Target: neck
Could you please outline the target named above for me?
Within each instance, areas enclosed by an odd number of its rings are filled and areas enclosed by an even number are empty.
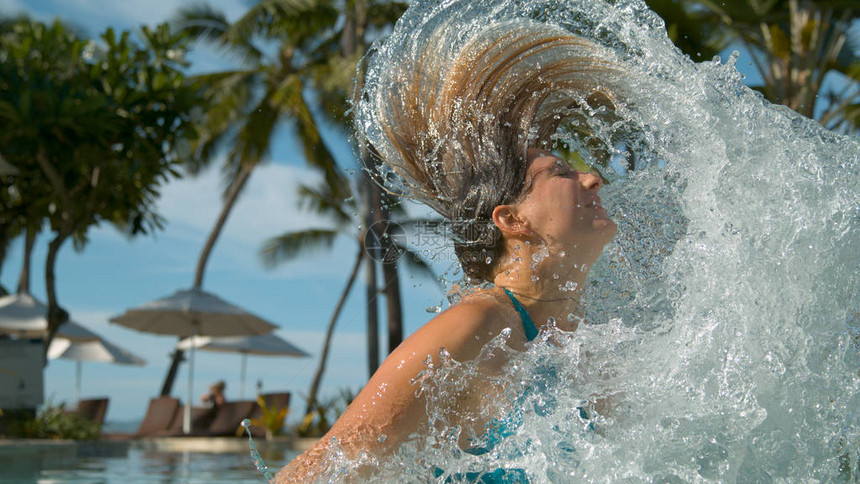
[[[544,246],[536,247],[520,243],[519,248],[514,250],[514,255],[496,276],[494,282],[496,286],[505,288],[512,292],[526,309],[539,328],[552,317],[561,329],[575,330],[580,311],[580,300],[588,270],[593,261],[578,260],[574,255],[561,252],[557,254],[548,254]]]

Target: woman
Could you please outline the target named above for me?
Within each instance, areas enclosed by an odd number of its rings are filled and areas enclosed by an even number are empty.
[[[369,68],[369,79],[356,112],[359,137],[381,155],[382,180],[396,179],[402,193],[427,204],[451,221],[456,252],[469,282],[485,283],[407,338],[387,359],[327,435],[278,473],[278,482],[307,482],[315,477],[326,478],[325,456],[335,440],[349,459],[364,454],[385,455],[426,427],[425,395],[416,396],[415,377],[424,369],[428,357],[438,360],[441,349],[460,362],[474,359],[486,344],[508,329],[507,345],[521,351],[550,320],[564,331],[575,331],[581,293],[587,272],[617,229],[599,202],[600,176],[576,169],[548,149],[561,123],[576,117],[582,133],[589,116],[611,105],[617,71],[609,55],[596,46],[561,29],[526,20],[493,23],[464,39],[456,25],[440,22],[379,48]],[[498,420],[490,421],[464,421],[460,446],[469,453],[480,454],[502,437]],[[486,405],[495,393],[478,377],[453,401],[451,411],[467,413]],[[486,374],[500,371],[506,361],[501,357],[484,361]]]
[[[200,400],[207,408],[217,408],[224,404],[226,400],[224,393],[227,384],[221,379],[209,387],[209,392],[200,396]]]

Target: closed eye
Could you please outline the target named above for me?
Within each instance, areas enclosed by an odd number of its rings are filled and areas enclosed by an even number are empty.
[[[573,178],[575,177],[580,173],[574,169],[563,163],[559,162],[554,165],[551,169],[551,174],[555,176],[559,176],[567,178]]]

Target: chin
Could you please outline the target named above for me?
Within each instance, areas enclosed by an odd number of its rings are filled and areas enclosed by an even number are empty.
[[[617,225],[610,219],[598,219],[594,221],[594,228],[607,236],[607,242],[613,238],[617,231]]]

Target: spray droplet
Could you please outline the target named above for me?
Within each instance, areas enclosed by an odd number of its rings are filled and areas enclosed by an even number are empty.
[[[492,263],[492,259],[491,257],[487,257],[485,260],[485,263],[488,264],[488,265]]]
[[[576,283],[571,281],[567,281],[564,285],[559,285],[559,289],[564,292],[571,292],[575,291],[577,287]]]
[[[425,308],[425,311],[429,313],[440,313],[441,311],[441,307],[437,305],[432,305],[434,306],[429,306]]]
[[[269,471],[267,466],[264,462],[258,451],[250,432],[251,421],[249,419],[245,419],[240,423],[246,430],[249,440],[250,454],[257,470],[263,475],[266,480],[266,482],[271,484],[275,482],[273,475]]]

